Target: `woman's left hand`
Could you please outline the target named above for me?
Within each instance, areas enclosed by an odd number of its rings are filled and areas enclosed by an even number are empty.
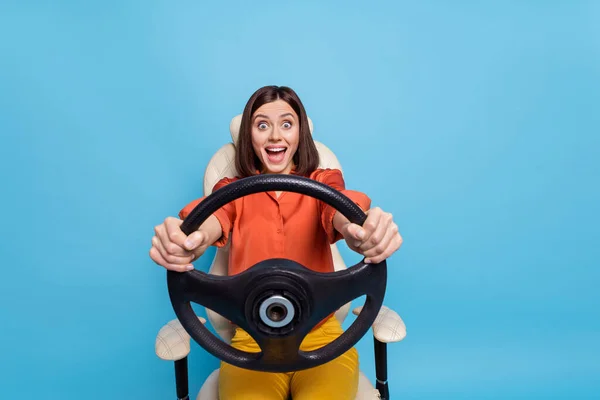
[[[367,218],[362,226],[348,222],[340,231],[344,237],[349,248],[363,255],[366,263],[379,263],[388,258],[401,247],[403,240],[399,232],[398,226],[393,220],[392,214],[385,212],[378,207],[374,207],[366,212]]]

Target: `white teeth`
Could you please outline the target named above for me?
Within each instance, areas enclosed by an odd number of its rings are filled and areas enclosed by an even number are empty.
[[[270,148],[266,150],[269,150],[267,151],[274,152],[278,152],[285,151],[285,148]]]

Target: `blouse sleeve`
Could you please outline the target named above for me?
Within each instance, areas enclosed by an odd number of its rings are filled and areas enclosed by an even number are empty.
[[[371,205],[371,199],[365,194],[361,192],[346,189],[344,180],[341,171],[338,169],[324,169],[319,171],[315,176],[315,180],[328,185],[337,190],[349,198],[365,212],[368,211]],[[323,202],[320,202],[321,206],[320,210],[321,216],[321,222],[330,243],[332,244],[339,240],[344,236],[333,228],[333,219],[337,210],[333,207]]]
[[[235,219],[235,209],[234,202],[230,202],[213,213],[221,225],[222,231],[222,235],[213,245],[217,247],[222,247],[226,245],[229,239],[233,227],[233,223]],[[195,200],[186,205],[178,214],[181,220],[186,218],[198,204],[199,204],[208,196],[204,196]],[[213,189],[213,193],[231,182],[235,179],[225,177],[218,182],[217,182]]]

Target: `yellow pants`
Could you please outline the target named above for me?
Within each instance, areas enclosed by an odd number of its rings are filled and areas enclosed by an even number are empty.
[[[219,396],[221,400],[288,400],[291,394],[292,400],[355,400],[357,392],[359,372],[358,361],[358,354],[355,348],[351,349],[332,361],[310,369],[287,373],[276,373],[255,371],[239,368],[221,361],[219,380]],[[300,346],[301,350],[308,351],[316,350],[331,342],[344,332],[336,317],[331,317],[322,325],[308,334]],[[261,350],[250,335],[238,327],[230,345],[236,348],[248,352],[257,352]]]

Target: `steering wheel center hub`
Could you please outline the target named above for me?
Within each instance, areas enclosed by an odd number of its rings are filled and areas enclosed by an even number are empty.
[[[274,295],[261,302],[259,309],[259,314],[261,322],[272,328],[278,328],[283,327],[290,323],[294,319],[295,313],[294,307],[290,300],[285,297],[278,295]]]
[[[290,260],[278,259],[271,259],[259,263],[253,267],[257,274],[256,278],[251,284],[252,289],[246,298],[246,318],[254,323],[257,329],[268,336],[284,336],[293,334],[297,326],[303,323],[310,314],[312,307],[311,302],[312,298],[310,288],[304,280],[293,272],[303,267]]]

